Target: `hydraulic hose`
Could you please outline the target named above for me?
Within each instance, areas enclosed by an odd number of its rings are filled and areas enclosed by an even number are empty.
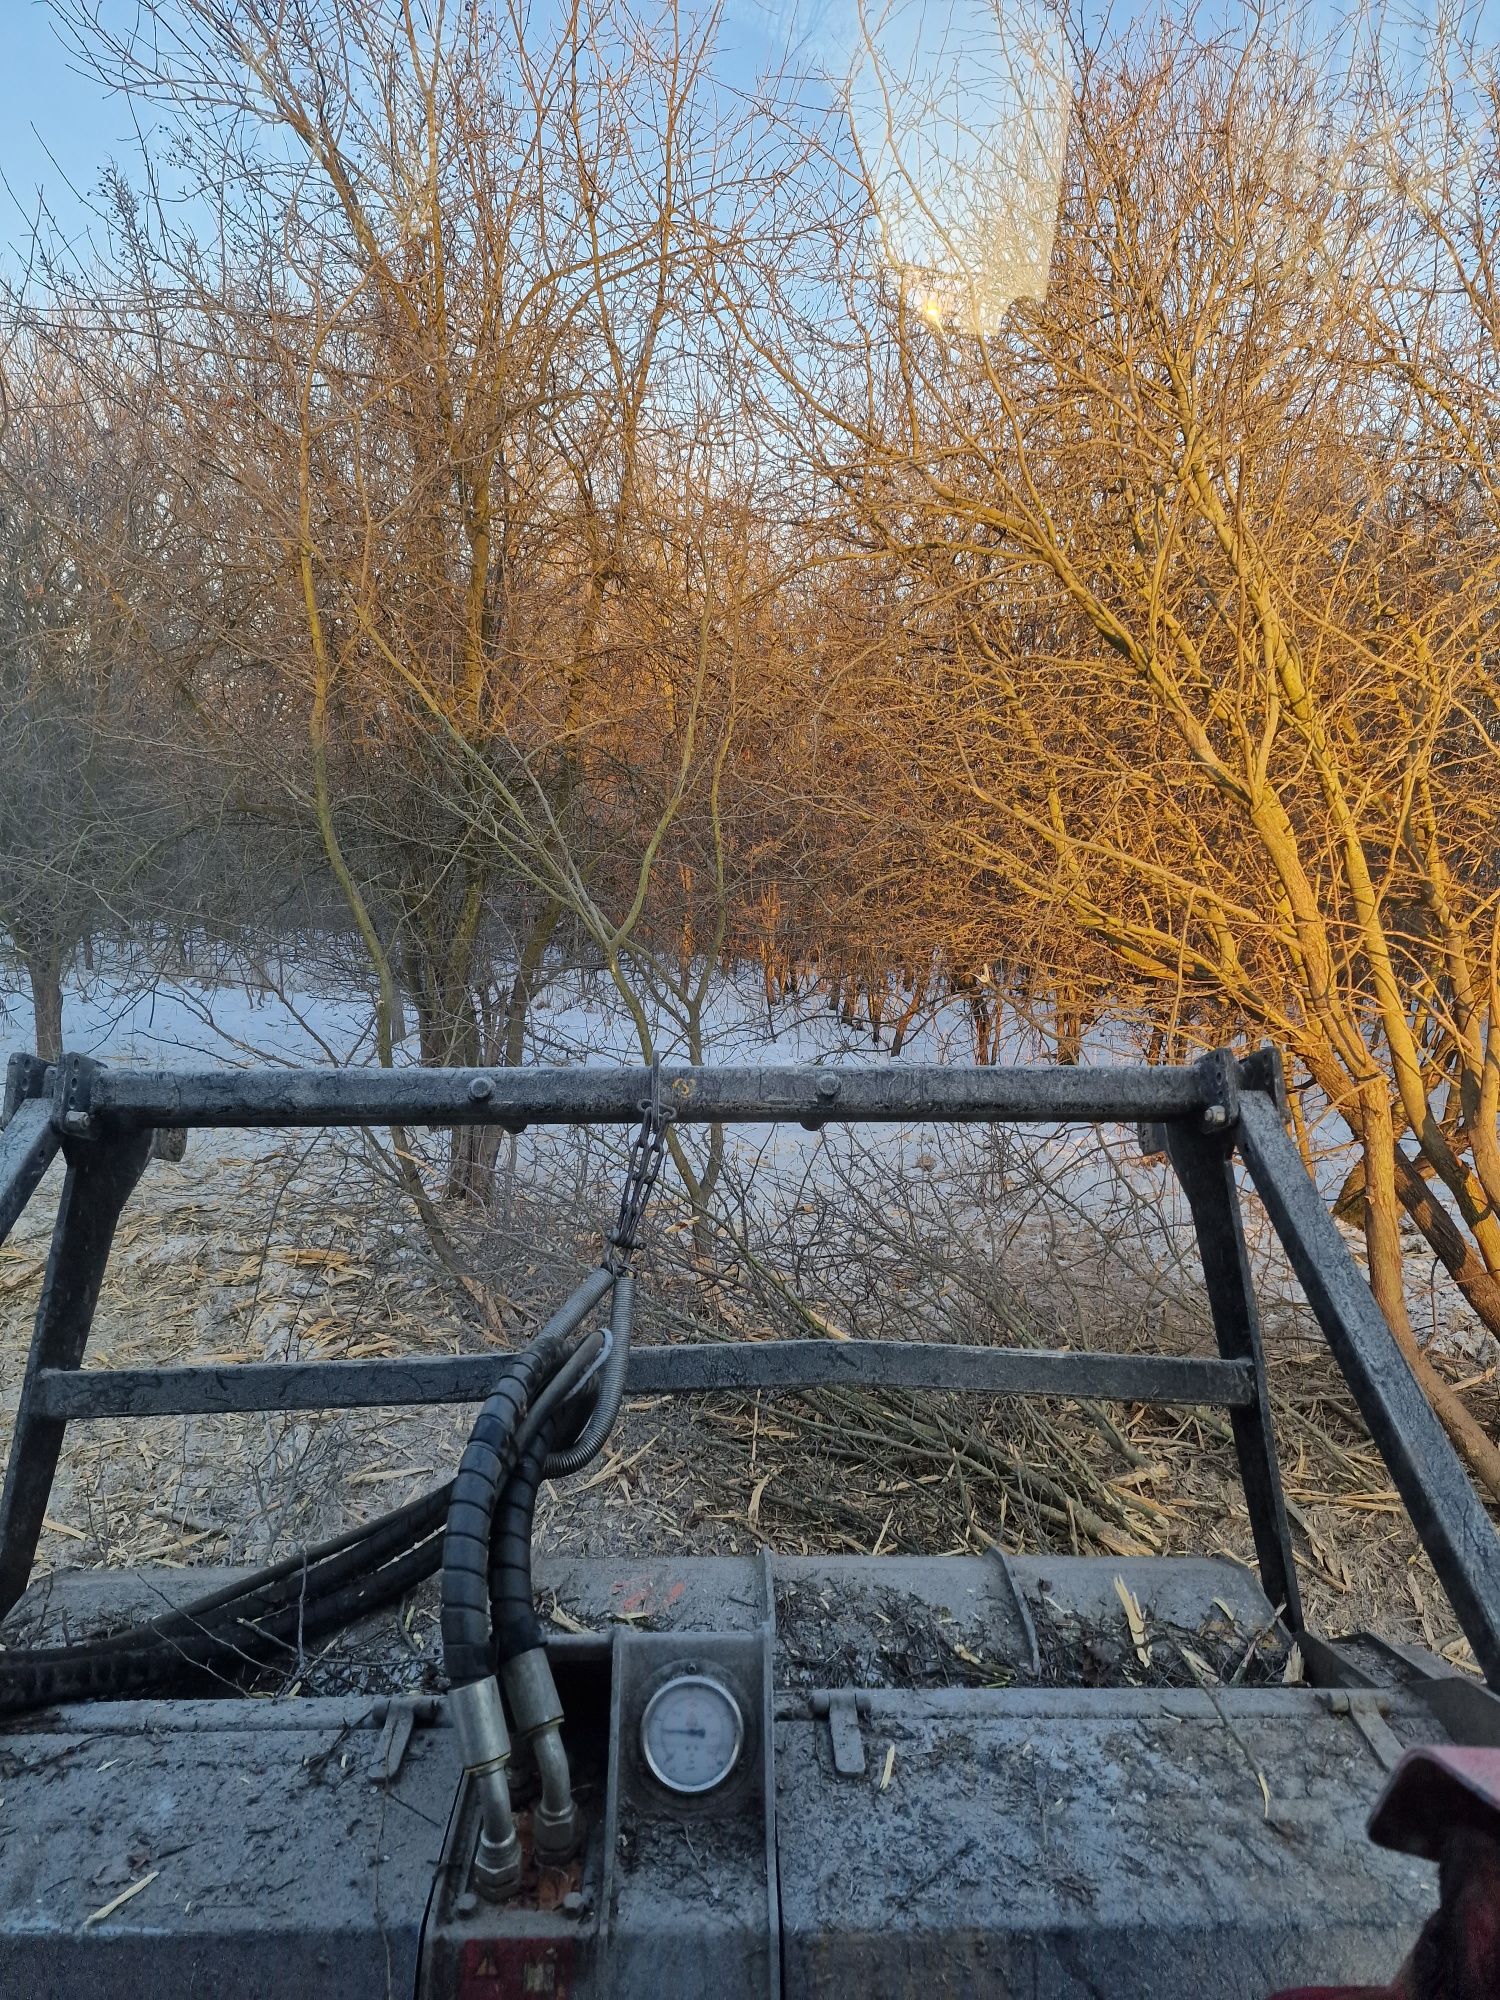
[[[556,1413],[562,1416],[553,1436],[563,1441],[578,1438],[596,1405],[597,1389],[593,1385],[607,1363],[613,1344],[608,1327],[588,1335],[538,1395],[517,1435],[517,1458],[527,1448],[543,1424]]]
[[[300,1655],[301,1643],[336,1629],[400,1597],[438,1569],[442,1545],[434,1524],[420,1542],[335,1589],[281,1606],[272,1616],[253,1621],[240,1617],[225,1625],[167,1636],[144,1627],[116,1636],[111,1644],[28,1650],[0,1656],[0,1713],[12,1714],[65,1701],[109,1699],[206,1681],[217,1686],[242,1675],[247,1667],[261,1668]]]
[[[521,1882],[522,1854],[510,1802],[507,1772],[511,1749],[494,1661],[489,1588],[489,1553],[497,1505],[521,1450],[521,1429],[556,1377],[565,1378],[555,1392],[561,1399],[577,1365],[579,1375],[589,1363],[579,1353],[565,1354],[566,1341],[611,1291],[616,1273],[604,1266],[590,1274],[523,1352],[512,1360],[476,1419],[451,1489],[443,1538],[441,1623],[449,1706],[465,1771],[476,1796],[481,1824],[473,1871],[474,1886],[491,1899],[513,1894]],[[540,1434],[551,1434],[551,1415]]]
[[[0,1653],[0,1679],[10,1662],[85,1654],[100,1655],[119,1650],[140,1651],[155,1641],[170,1642],[195,1637],[266,1616],[287,1603],[310,1603],[326,1591],[382,1563],[431,1534],[443,1522],[450,1487],[444,1485],[383,1516],[296,1553],[215,1592],[129,1628],[66,1647]]]
[[[544,1644],[545,1634],[535,1611],[532,1572],[532,1532],[538,1490],[557,1429],[555,1418],[545,1421],[518,1460],[496,1510],[490,1548],[489,1579],[496,1651],[499,1664]]]
[[[491,1547],[490,1583],[500,1676],[518,1731],[530,1747],[542,1789],[532,1815],[533,1842],[540,1856],[556,1862],[575,1852],[582,1830],[561,1730],[563,1711],[545,1648],[545,1635],[535,1610],[531,1563],[533,1523],[538,1490],[553,1444],[568,1413],[565,1408],[549,1414],[519,1458],[497,1508]]]
[[[616,1276],[603,1266],[590,1274],[529,1345],[508,1364],[496,1389],[478,1414],[452,1486],[444,1535],[441,1621],[445,1669],[453,1689],[481,1681],[493,1673],[488,1573],[491,1530],[501,1490],[514,1465],[518,1450],[518,1432],[533,1402],[562,1363],[564,1343],[611,1290]]]
[[[219,1685],[295,1653],[298,1638],[325,1633],[399,1597],[438,1569],[443,1546],[436,1533],[448,1514],[454,1486],[446,1484],[383,1516],[281,1559],[236,1582],[138,1625],[74,1645],[0,1651],[0,1713],[13,1714],[70,1700],[119,1698],[200,1679]],[[553,1407],[574,1391],[599,1356],[598,1341],[586,1342],[558,1368],[566,1340],[615,1282],[612,1272],[595,1271],[544,1328],[523,1357],[527,1377],[552,1371],[535,1400]]]
[[[435,1572],[441,1551],[436,1535],[445,1514],[448,1490],[445,1486],[380,1518],[285,1559],[234,1584],[140,1625],[70,1646],[11,1650],[0,1654],[0,1713],[16,1713],[70,1699],[107,1698],[181,1683],[185,1672],[200,1671],[220,1682],[295,1648],[296,1636],[330,1630],[351,1602],[369,1610]],[[378,1597],[349,1597],[347,1587],[370,1575],[382,1580]]]
[[[616,1278],[610,1321],[610,1348],[602,1371],[597,1401],[582,1433],[574,1444],[548,1456],[544,1475],[552,1479],[573,1476],[595,1458],[614,1427],[623,1397],[632,1334],[635,1284],[634,1277],[625,1271]]]

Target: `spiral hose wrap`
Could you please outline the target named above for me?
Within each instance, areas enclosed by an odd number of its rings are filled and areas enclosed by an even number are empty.
[[[441,1626],[445,1669],[451,1688],[482,1681],[495,1670],[489,1592],[490,1544],[496,1510],[521,1448],[518,1434],[532,1404],[570,1358],[565,1343],[614,1287],[615,1274],[602,1266],[590,1274],[529,1345],[508,1364],[497,1387],[477,1416],[452,1486],[443,1543]]]
[[[549,1452],[557,1431],[557,1419],[548,1419],[522,1453],[508,1481],[495,1516],[489,1563],[489,1590],[493,1610],[495,1647],[499,1664],[545,1643],[545,1635],[535,1609],[532,1576],[532,1532],[537,1495]]]

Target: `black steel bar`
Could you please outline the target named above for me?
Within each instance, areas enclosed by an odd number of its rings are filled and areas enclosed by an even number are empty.
[[[1003,1349],[905,1342],[794,1340],[632,1348],[627,1375],[627,1393],[699,1393],[739,1389],[781,1391],[842,1384],[997,1395],[1082,1397],[1145,1403],[1201,1404],[1233,1408],[1250,1404],[1256,1392],[1251,1364],[1205,1357],[1167,1357]],[[504,1356],[475,1356],[123,1370],[48,1369],[36,1383],[36,1407],[58,1420],[278,1410],[380,1407],[483,1400],[491,1391]]]
[[[0,1135],[0,1245],[4,1242],[57,1151],[59,1140],[53,1123],[51,1102],[39,1099],[23,1100]]]
[[[145,1130],[113,1139],[66,1143],[68,1166],[48,1258],[0,1502],[0,1616],[10,1609],[27,1585],[54,1477],[64,1431],[63,1419],[39,1407],[39,1378],[51,1371],[76,1371],[83,1356],[118,1217],[147,1160],[152,1136]]]
[[[134,1126],[276,1126],[634,1122],[651,1093],[651,1071],[641,1068],[428,1069],[414,1066],[396,1071],[367,1068],[241,1071],[101,1070],[93,1081],[89,1110],[96,1116]],[[993,1121],[1041,1122],[1144,1121],[1179,1118],[1203,1107],[1208,1080],[1195,1068],[1107,1067],[984,1067],[891,1064],[878,1067],[767,1066],[713,1069],[681,1067],[662,1070],[662,1094],[675,1119],[685,1123]]]
[[[1269,1098],[1247,1090],[1241,1100],[1239,1144],[1253,1180],[1484,1674],[1492,1685],[1500,1688],[1500,1538],[1443,1428],[1427,1400]]]
[[[1263,1588],[1270,1605],[1281,1608],[1292,1632],[1304,1626],[1301,1601],[1276,1452],[1259,1320],[1232,1161],[1231,1141],[1203,1134],[1185,1120],[1166,1129],[1167,1150],[1189,1201],[1219,1349],[1223,1358],[1250,1363],[1255,1381],[1254,1400],[1230,1409],[1230,1419]]]

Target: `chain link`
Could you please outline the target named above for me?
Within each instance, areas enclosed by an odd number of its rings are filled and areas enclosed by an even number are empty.
[[[661,1167],[672,1113],[663,1105],[659,1057],[651,1063],[651,1097],[641,1102],[642,1124],[633,1141],[616,1223],[608,1238],[604,1264],[617,1278],[626,1272],[637,1241],[639,1228]]]

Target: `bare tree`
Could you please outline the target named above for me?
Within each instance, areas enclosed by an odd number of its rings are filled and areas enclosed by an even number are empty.
[[[128,399],[110,398],[36,342],[17,334],[3,362],[4,420],[0,435],[0,854],[0,925],[25,971],[32,997],[37,1053],[54,1059],[62,1048],[63,980],[75,952],[115,918],[145,870],[163,857],[183,819],[160,741],[163,710],[148,679],[160,632],[160,615],[146,582],[171,534],[171,504]]]
[[[1015,308],[999,332],[952,339],[912,309],[908,290],[870,271],[861,226],[846,228],[838,304],[779,339],[754,298],[741,309],[783,384],[794,385],[850,543],[895,580],[893,645],[865,677],[864,710],[907,716],[962,923],[989,904],[1000,951],[1021,950],[1074,1007],[1137,1015],[1173,1045],[1270,1032],[1354,1133],[1370,1279],[1395,1335],[1477,1474],[1500,1494],[1500,1453],[1417,1343],[1405,1300],[1400,1220],[1411,1214],[1489,1329],[1500,1332],[1496,1111],[1500,1098],[1496,813],[1500,791],[1492,649],[1498,555],[1492,490],[1495,129],[1486,68],[1444,95],[1400,101],[1376,40],[1303,50],[1259,14],[1211,36],[1174,14],[1078,54],[1079,86],[1048,300]]]

